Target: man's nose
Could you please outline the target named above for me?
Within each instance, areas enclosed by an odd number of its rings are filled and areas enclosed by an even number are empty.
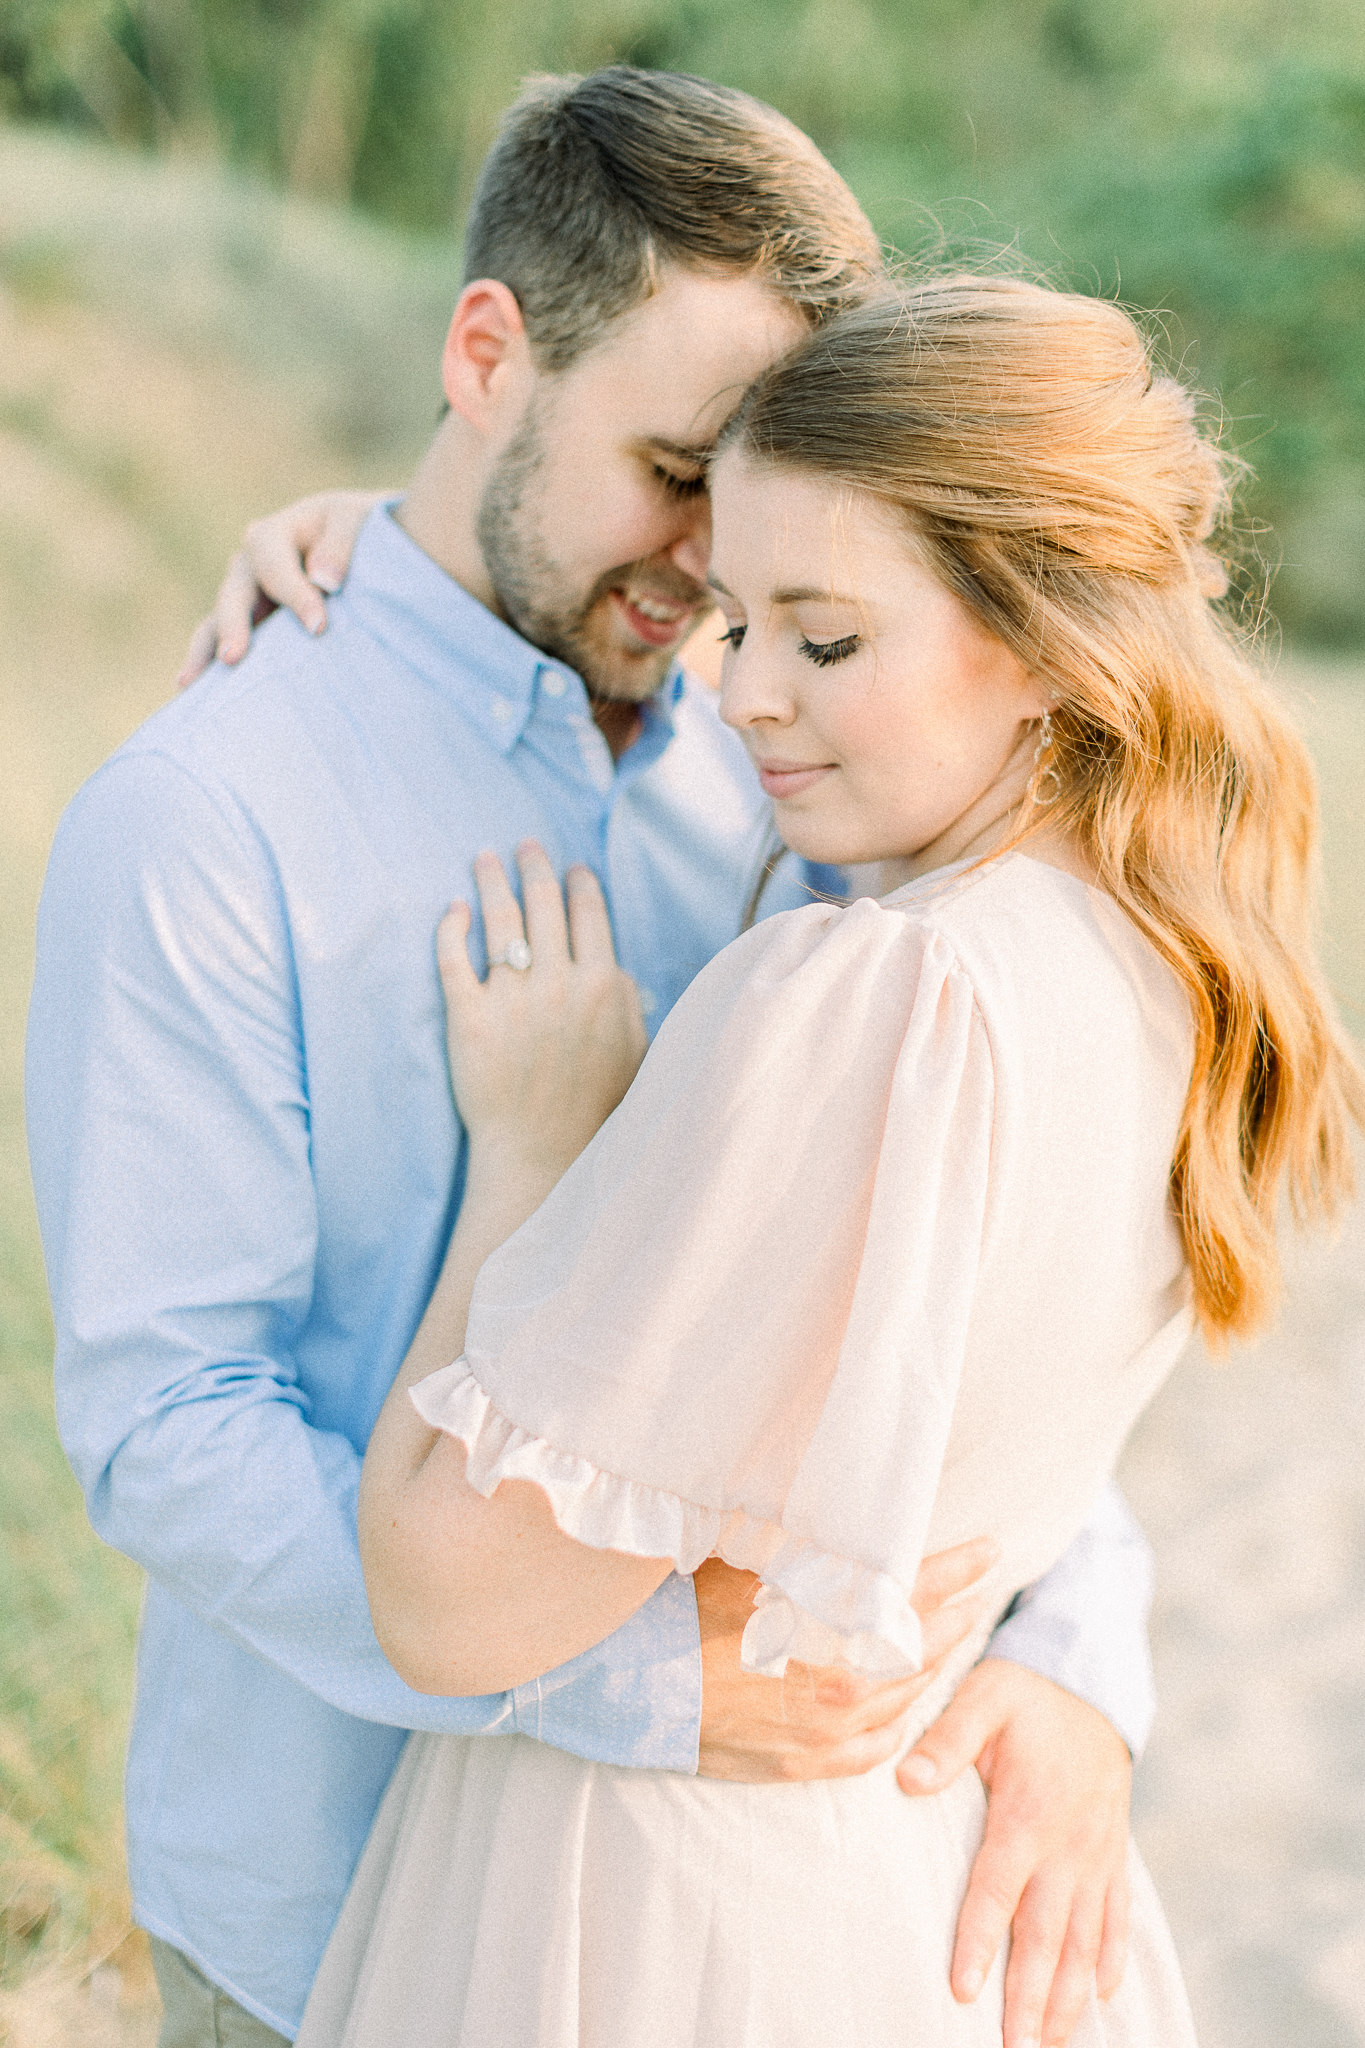
[[[669,558],[682,573],[699,584],[704,582],[709,564],[711,544],[711,518],[709,500],[701,499],[692,513],[687,524],[667,551]]]

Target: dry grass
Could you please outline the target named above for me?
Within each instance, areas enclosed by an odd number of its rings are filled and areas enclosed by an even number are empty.
[[[37,891],[53,825],[78,783],[166,695],[187,635],[245,518],[319,483],[401,476],[433,416],[433,366],[454,272],[448,252],[407,248],[347,222],[182,170],[0,130],[0,1168],[0,1428],[6,1480],[0,1507],[0,2031],[18,2048],[133,2048],[154,2038],[156,2003],[142,1938],[129,1934],[120,1835],[120,1782],[138,1575],[94,1540],[54,1439],[49,1390],[50,1337],[21,1136],[19,1057]],[[1129,1457],[1129,1482],[1158,1542],[1167,1594],[1156,1625],[1166,1710],[1143,1787],[1142,1830],[1187,1953],[1207,2048],[1334,2048],[1365,2040],[1365,1889],[1331,1848],[1327,1813],[1341,1786],[1308,1767],[1327,1700],[1359,1713],[1363,1593],[1343,1560],[1360,1534],[1358,1343],[1365,1358],[1364,1309],[1353,1242],[1301,1282],[1279,1338],[1236,1379],[1190,1363],[1145,1423]],[[1357,1018],[1365,1014],[1365,675],[1319,664],[1287,668],[1324,776],[1334,973]],[[1269,1932],[1276,1900],[1294,1900],[1292,1955]],[[1277,1366],[1309,1363],[1292,1397]]]

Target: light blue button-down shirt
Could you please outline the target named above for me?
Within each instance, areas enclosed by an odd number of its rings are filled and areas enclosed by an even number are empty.
[[[382,1656],[369,1623],[354,1528],[364,1443],[433,1285],[463,1184],[462,1135],[450,1099],[432,934],[451,897],[471,894],[473,855],[539,836],[559,869],[584,860],[604,878],[621,955],[657,1024],[693,976],[736,932],[764,833],[764,804],[745,757],[706,692],[674,673],[618,766],[595,728],[579,677],[533,648],[452,582],[381,511],[372,516],[320,641],[282,615],[259,634],[247,662],[157,713],[84,787],[60,825],[43,900],[29,1044],[30,1147],[57,1326],[58,1423],[99,1534],[148,1570],[126,1791],[129,1862],[136,1916],[271,2026],[292,2034],[352,1869],[408,1729],[529,1734],[581,1755],[640,1766],[695,1769],[700,1705],[699,1646],[691,1582],[674,1577],[607,1643],[539,1681],[482,1701],[431,1699],[406,1689]],[[767,910],[827,878],[780,875]]]

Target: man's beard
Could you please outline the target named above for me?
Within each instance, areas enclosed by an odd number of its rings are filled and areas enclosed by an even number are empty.
[[[673,566],[658,561],[617,566],[597,579],[585,596],[571,592],[534,519],[534,486],[546,459],[533,401],[490,477],[480,500],[476,531],[483,558],[501,612],[523,637],[546,653],[563,661],[581,676],[592,700],[640,704],[656,693],[677,656],[677,646],[650,654],[628,655],[612,645],[605,617],[610,593],[645,581],[652,592],[696,607],[698,620],[710,606],[709,597]]]

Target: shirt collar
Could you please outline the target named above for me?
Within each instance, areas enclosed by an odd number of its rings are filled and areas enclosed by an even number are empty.
[[[492,746],[505,755],[512,753],[533,714],[581,719],[587,712],[587,696],[580,675],[565,663],[545,655],[456,582],[402,530],[387,503],[376,507],[363,526],[339,600],[355,622],[437,689],[451,697]],[[676,709],[685,692],[684,671],[675,663],[658,693],[644,704],[642,736],[622,759],[637,771],[659,756],[674,735]]]

